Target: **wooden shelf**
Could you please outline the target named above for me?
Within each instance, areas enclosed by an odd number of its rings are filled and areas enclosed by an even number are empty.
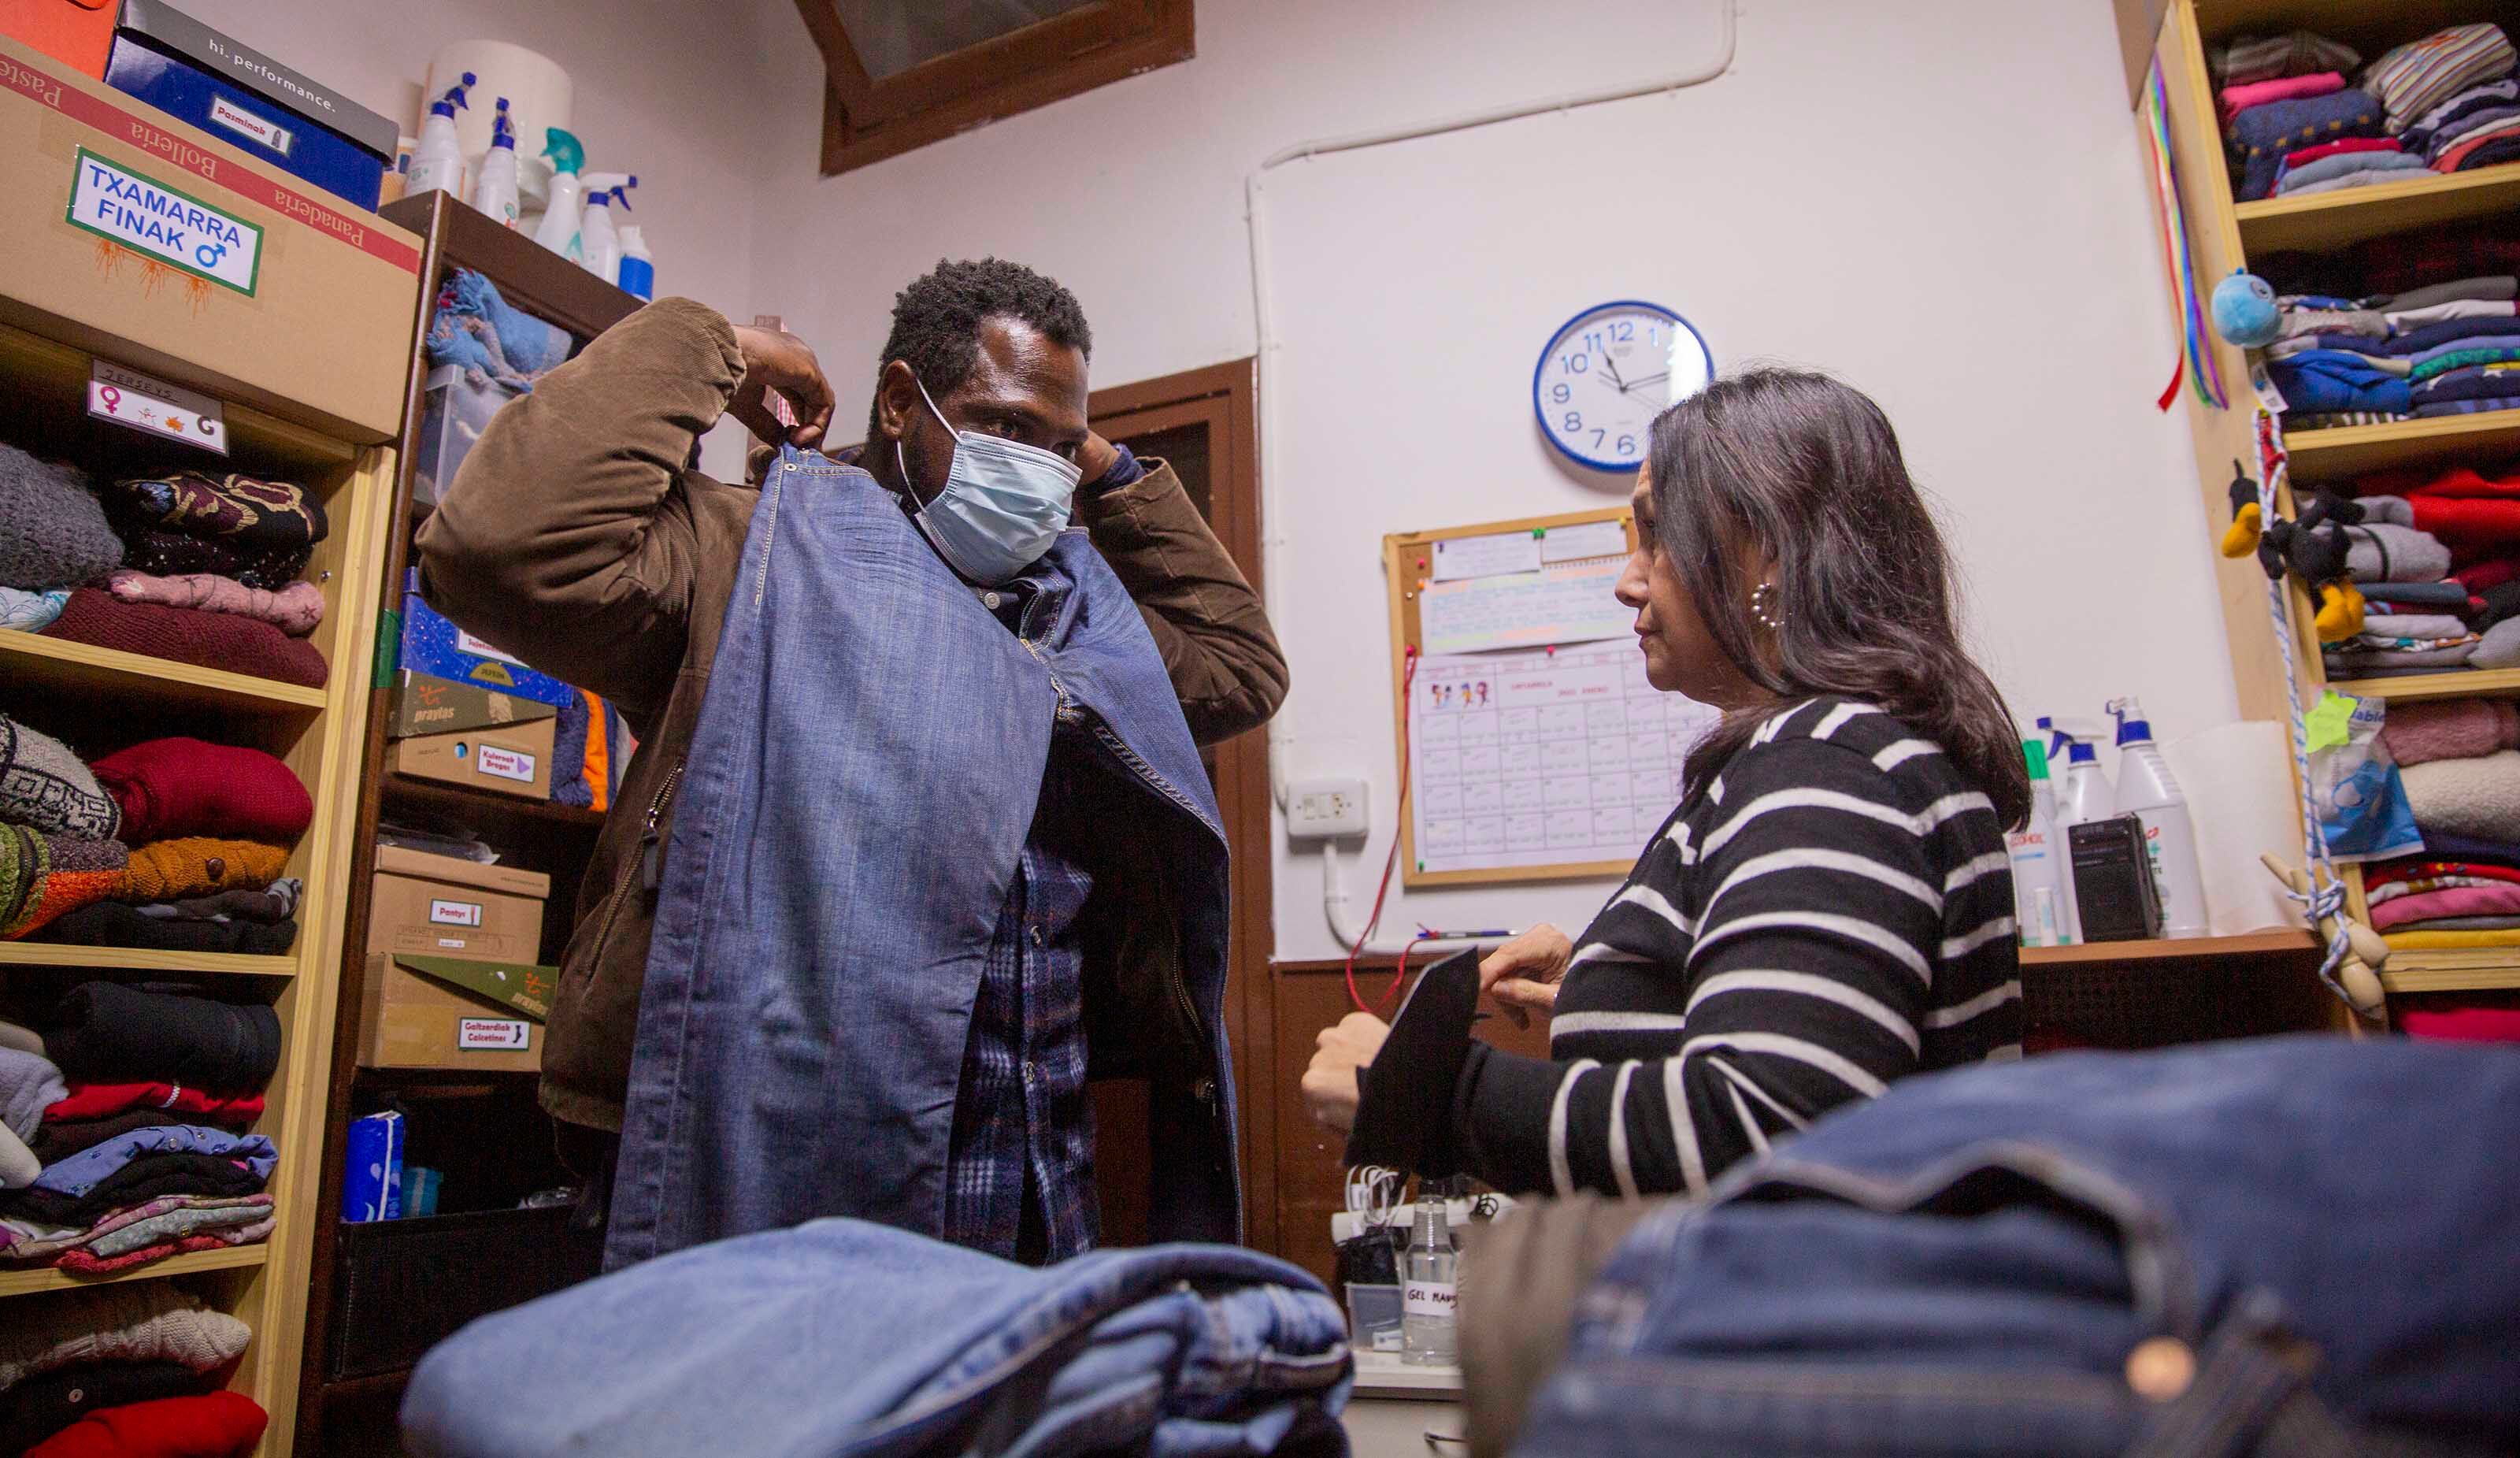
[[[388,772],[381,777],[385,800],[452,815],[475,815],[508,820],[524,819],[591,829],[600,828],[606,820],[605,812],[466,788]]]
[[[2285,436],[2293,478],[2305,481],[2331,480],[2388,468],[2425,465],[2446,460],[2520,452],[2520,409],[2299,432]]]
[[[44,1292],[142,1280],[169,1278],[210,1271],[255,1267],[266,1264],[269,1247],[258,1244],[176,1255],[144,1267],[108,1276],[86,1277],[49,1267],[0,1272],[0,1299]]]
[[[2297,197],[2280,197],[2238,204],[2233,209],[2245,251],[2251,256],[2281,251],[2328,251],[2372,238],[2441,223],[2487,216],[2520,208],[2520,163],[2508,163],[2450,174],[2422,172],[2407,180]]]
[[[36,688],[101,690],[144,696],[157,702],[303,713],[324,707],[327,691],[19,631],[0,630],[0,677]]]
[[[294,976],[299,963],[295,953],[276,956],[80,945],[20,940],[0,943],[0,966],[44,966],[160,973],[206,973],[284,978]]]
[[[2498,990],[2520,990],[2520,947],[2456,949],[2393,949],[2386,968],[2380,974],[2384,989],[2392,993],[2449,992]]]
[[[2307,931],[2272,930],[2228,936],[2086,943],[2060,947],[2022,948],[2018,960],[2025,967],[2100,964],[2177,959],[2226,958],[2313,953],[2317,946]]]
[[[2394,702],[2406,702],[2520,693],[2520,669],[2457,669],[2444,672],[2367,679],[2333,681],[2327,686],[2340,693],[2358,697],[2375,697]]]

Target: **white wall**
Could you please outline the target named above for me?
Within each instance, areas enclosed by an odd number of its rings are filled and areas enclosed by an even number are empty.
[[[1846,0],[1755,0],[1743,7],[1733,71],[1701,88],[1284,166],[1269,182],[1283,434],[1263,466],[1279,492],[1269,559],[1296,686],[1285,712],[1295,773],[1366,772],[1375,785],[1375,834],[1362,858],[1377,869],[1393,823],[1394,749],[1378,542],[1383,533],[1612,503],[1626,483],[1559,467],[1538,438],[1526,400],[1532,361],[1550,330],[1583,304],[1634,296],[1674,305],[1705,332],[1722,367],[1771,359],[1825,367],[1877,396],[1901,431],[1912,471],[1939,499],[1961,560],[1982,655],[2019,712],[2094,711],[2106,695],[2136,692],[2173,737],[2236,716],[2183,417],[2153,408],[2176,353],[2141,159],[2108,10],[2088,0],[1945,0],[1923,7]],[[764,0],[755,17],[778,108],[758,121],[770,185],[754,222],[753,297],[815,342],[851,413],[880,346],[893,291],[939,258],[996,252],[1034,264],[1075,288],[1097,328],[1096,383],[1121,384],[1252,353],[1256,340],[1242,208],[1244,171],[1285,144],[1688,68],[1711,55],[1720,27],[1710,1],[1611,0],[1553,9],[1487,0],[1200,0],[1196,59],[825,182],[813,181],[820,67],[787,0]],[[1605,889],[1584,885],[1409,894],[1384,925],[1581,925]],[[1279,955],[1329,956],[1317,855],[1277,850]]]
[[[638,172],[632,207],[657,262],[659,290],[696,296],[745,322],[751,314],[752,221],[762,189],[748,115],[727,100],[756,93],[760,71],[748,14],[734,6],[738,23],[713,23],[701,13],[719,9],[672,0],[608,0],[601,4],[535,4],[507,0],[177,0],[187,14],[343,93],[416,136],[421,114],[421,86],[434,53],[451,41],[486,38],[517,43],[550,57],[571,74],[574,91],[572,127],[588,148],[590,168]],[[741,475],[742,433],[732,424],[711,436],[705,459],[723,474]]]

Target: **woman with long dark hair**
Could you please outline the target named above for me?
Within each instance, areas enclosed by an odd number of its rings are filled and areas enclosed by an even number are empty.
[[[1511,1192],[1697,1193],[1721,1170],[1831,1109],[1912,1072],[2019,1055],[2022,1020],[2005,830],[2025,821],[2031,798],[2017,734],[1999,693],[1958,640],[1948,552],[1880,409],[1863,393],[1819,374],[1771,368],[1721,381],[1658,417],[1634,497],[1641,543],[1620,581],[1653,686],[1722,708],[1724,716],[1688,756],[1681,804],[1580,938],[1538,926],[1484,959],[1481,983],[1508,1008],[1552,1011],[1552,1060],[1526,1059],[1471,1042],[1461,1055],[1449,1147],[1480,1178]],[[1326,1032],[1303,1088],[1317,1118],[1341,1129],[1356,1118],[1359,1069],[1372,1061],[1385,1027],[1360,1013]]]

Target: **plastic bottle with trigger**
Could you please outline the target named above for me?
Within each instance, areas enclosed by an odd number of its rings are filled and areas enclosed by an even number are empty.
[[[497,98],[492,140],[470,195],[471,205],[504,227],[515,229],[518,215],[518,166],[516,151],[516,129],[509,114],[510,101],[504,97]]]
[[[454,117],[457,109],[469,109],[468,88],[478,81],[474,73],[468,71],[432,105],[412,159],[404,196],[419,196],[430,191],[446,191],[461,198],[464,162]]]
[[[549,189],[549,204],[534,237],[537,243],[573,262],[582,262],[581,239],[582,186],[579,174],[585,158],[582,145],[572,133],[560,127],[546,128],[547,144],[541,155],[552,161],[554,173]]]
[[[636,175],[621,173],[588,173],[582,179],[586,192],[586,205],[580,223],[581,265],[608,283],[617,283],[620,257],[618,236],[609,208],[615,202],[626,211],[631,209],[625,193],[639,184]]]
[[[2171,938],[2203,937],[2211,933],[2188,804],[2154,739],[2139,704],[2131,696],[2110,701],[2106,708],[2118,720],[2117,743],[2121,759],[2114,813],[2137,813],[2142,822],[2147,851],[2161,903],[2164,935]]]
[[[2055,819],[2055,804],[2045,742],[2036,736],[2022,741],[2033,796],[2033,809],[2024,827],[2007,835],[2019,944],[2026,947],[2069,945],[2076,939],[2071,897],[2069,857]]]

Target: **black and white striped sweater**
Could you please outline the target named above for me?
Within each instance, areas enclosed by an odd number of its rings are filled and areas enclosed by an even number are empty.
[[[1697,1193],[1726,1168],[1838,1104],[1874,1095],[1903,1074],[2019,1055],[2023,1024],[2006,842],[1990,801],[1940,750],[1877,708],[1826,697],[1780,711],[1662,827],[1624,885],[1580,936],[1554,1008],[1550,1062],[1472,1045],[1456,1089],[1457,1132],[1470,1171],[1509,1192]]]

